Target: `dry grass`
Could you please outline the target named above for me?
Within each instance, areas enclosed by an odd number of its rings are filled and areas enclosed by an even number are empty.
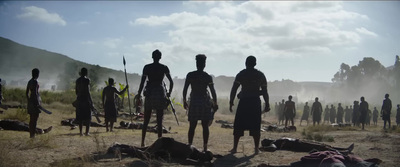
[[[61,126],[60,121],[67,118],[72,118],[76,116],[70,106],[57,103],[44,106],[52,111],[52,116],[42,113],[39,118],[38,127],[43,128],[53,126],[53,130],[49,134],[39,135],[35,139],[31,140],[28,132],[6,131],[0,131],[0,166],[59,166],[63,167],[80,166],[185,166],[174,162],[166,162],[152,159],[140,160],[136,158],[126,157],[122,156],[121,159],[114,155],[106,156],[102,156],[106,149],[115,142],[136,146],[140,146],[141,130],[127,130],[117,129],[113,132],[105,132],[105,128],[91,127],[91,136],[78,136],[78,129],[70,130],[70,127]],[[363,158],[381,158],[384,162],[380,166],[395,166],[400,163],[400,137],[399,128],[386,132],[382,131],[382,122],[379,122],[379,127],[371,126],[367,126],[365,131],[361,131],[360,128],[345,128],[339,129],[326,126],[310,127],[299,126],[297,121],[297,132],[285,133],[267,132],[263,132],[261,138],[271,138],[276,139],[282,137],[288,137],[305,139],[304,134],[320,134],[326,136],[331,136],[334,140],[325,144],[341,147],[348,147],[350,144],[355,143],[355,148],[353,152]],[[237,154],[229,154],[233,141],[232,129],[222,129],[219,124],[214,122],[210,128],[209,149],[215,154],[219,154],[224,156],[224,158],[214,159],[213,166],[256,166],[262,163],[268,163],[276,165],[284,165],[298,160],[307,153],[297,153],[286,151],[278,151],[273,153],[267,152],[263,152],[257,155],[253,155],[254,149],[253,139],[246,133],[240,140]],[[165,114],[164,126],[171,127],[172,134],[163,134],[167,137],[171,137],[180,142],[187,143],[187,133],[189,125],[184,110],[177,107],[177,113],[181,125],[178,127],[172,114]],[[215,115],[215,120],[225,120],[233,122],[234,116],[226,108],[222,108]],[[196,130],[195,136],[193,144],[201,150],[202,146],[202,129],[199,125]],[[146,144],[149,145],[158,138],[155,133],[147,133],[146,140]],[[19,109],[8,109],[0,118],[3,119],[9,115],[13,115]],[[268,116],[264,120],[272,123],[276,122],[275,118]],[[120,119],[119,117],[118,121],[124,120],[128,121],[131,119]],[[152,120],[156,119],[152,116]]]

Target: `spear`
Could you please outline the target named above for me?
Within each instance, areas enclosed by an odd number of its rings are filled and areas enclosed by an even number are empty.
[[[130,102],[130,98],[129,89],[127,89],[128,97],[129,111],[130,111],[131,119],[131,123],[133,120],[132,115]],[[124,70],[125,72],[126,83],[128,86],[128,82],[126,70],[126,62],[124,56],[123,57]]]

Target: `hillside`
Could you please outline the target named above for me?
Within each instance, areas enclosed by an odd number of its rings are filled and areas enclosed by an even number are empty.
[[[3,80],[7,81],[7,85],[18,87],[25,86],[26,83],[30,78],[32,68],[39,68],[41,72],[40,77],[41,87],[48,90],[52,85],[56,85],[57,89],[65,89],[62,84],[73,82],[73,79],[78,77],[78,72],[80,68],[85,67],[89,69],[89,75],[92,75],[91,79],[99,84],[103,84],[108,77],[113,77],[118,81],[125,81],[124,72],[102,67],[97,65],[93,65],[78,61],[64,55],[56,53],[19,44],[11,40],[0,37],[0,75]],[[137,74],[129,74],[128,78],[131,83],[138,83],[141,77]],[[90,74],[90,72],[94,73],[96,74]]]

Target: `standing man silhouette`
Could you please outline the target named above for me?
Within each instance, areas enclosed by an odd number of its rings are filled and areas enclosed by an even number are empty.
[[[210,123],[213,119],[214,112],[216,112],[218,108],[217,101],[217,96],[214,87],[213,79],[208,73],[204,71],[206,64],[206,57],[203,53],[196,56],[196,64],[197,70],[190,72],[187,74],[183,90],[183,94],[184,108],[188,110],[188,120],[190,123],[188,134],[188,141],[189,145],[193,145],[193,140],[198,120],[201,120],[203,131],[203,150],[207,152],[207,147],[209,136],[209,127]],[[190,100],[190,104],[189,106],[186,100],[187,92],[189,85],[191,86]],[[212,102],[210,96],[207,88],[211,90]]]
[[[80,134],[83,137],[82,128],[84,124],[86,127],[85,135],[87,136],[91,135],[89,134],[91,119],[91,112],[94,107],[93,104],[90,92],[90,80],[87,76],[88,72],[86,68],[82,68],[80,72],[80,76],[76,81],[76,85],[75,89],[77,97],[76,112],[76,120],[78,121]]]
[[[384,126],[383,129],[386,129],[386,124],[388,121],[388,126],[389,130],[391,126],[391,122],[390,115],[391,115],[392,103],[390,99],[389,98],[389,94],[385,94],[385,100],[384,100],[382,105],[381,112],[382,118],[384,122]]]
[[[26,90],[26,97],[28,102],[28,106],[27,108],[29,116],[30,114],[29,126],[30,138],[34,138],[35,137],[37,122],[39,117],[39,113],[41,113],[40,109],[39,109],[41,101],[40,102],[39,85],[37,80],[39,76],[39,69],[36,68],[32,70],[32,77],[28,82]]]
[[[233,133],[234,137],[234,144],[231,153],[236,153],[238,144],[240,137],[244,135],[245,130],[250,130],[250,136],[253,136],[255,148],[255,154],[258,154],[259,150],[260,137],[261,119],[261,104],[260,95],[262,93],[265,104],[264,112],[268,112],[270,110],[269,97],[267,89],[267,81],[265,75],[260,71],[254,68],[256,64],[256,58],[253,56],[248,56],[245,63],[247,68],[243,70],[236,75],[235,80],[232,87],[230,95],[230,111],[233,112],[232,108],[234,104],[234,100],[238,89],[241,85],[241,91],[238,96],[239,100],[234,122],[234,129]]]
[[[145,65],[143,69],[143,72],[140,85],[138,92],[138,97],[140,97],[144,87],[144,82],[147,80],[146,86],[144,92],[145,99],[144,110],[144,121],[142,131],[142,135],[141,146],[144,147],[145,145],[145,140],[146,132],[148,125],[151,116],[152,110],[156,110],[157,120],[157,128],[158,138],[162,137],[162,122],[164,113],[164,109],[166,109],[168,105],[167,102],[167,97],[170,97],[173,87],[173,81],[171,77],[169,69],[167,66],[160,63],[159,62],[161,58],[162,54],[158,49],[152,52],[153,63]],[[166,92],[163,84],[163,80],[165,76],[168,78],[170,84],[169,88],[169,92]]]
[[[288,121],[291,121],[292,126],[294,126],[294,119],[296,112],[295,103],[296,102],[292,101],[292,96],[290,95],[289,94],[288,101],[285,102],[284,113],[285,111],[285,127],[287,127]]]
[[[319,99],[320,98],[316,97],[314,102],[311,108],[311,114],[313,117],[313,125],[314,127],[316,122],[319,126],[320,120],[321,122],[321,117],[323,110],[321,103],[318,101]]]

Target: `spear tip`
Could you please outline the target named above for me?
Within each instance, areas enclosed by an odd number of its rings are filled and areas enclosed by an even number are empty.
[[[123,64],[126,65],[126,62],[124,56],[123,57]]]

